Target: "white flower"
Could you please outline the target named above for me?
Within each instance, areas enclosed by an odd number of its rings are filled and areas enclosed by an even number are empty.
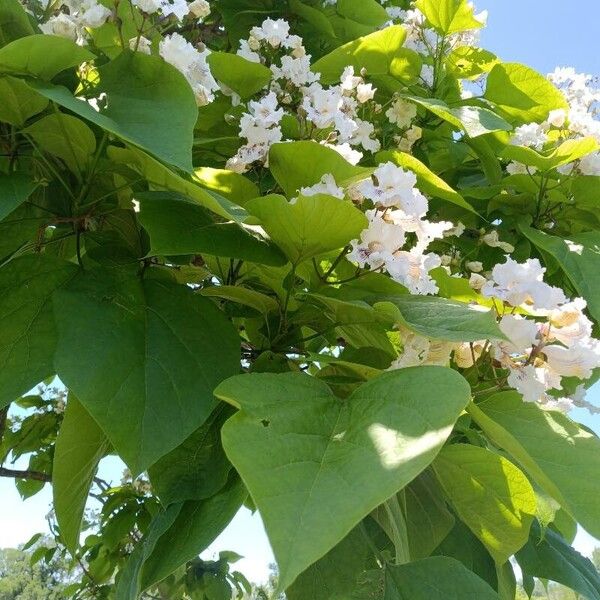
[[[492,281],[486,282],[481,291],[484,296],[500,298],[513,306],[519,306],[526,303],[537,310],[553,310],[566,301],[563,291],[543,282],[543,276],[545,272],[538,259],[530,259],[520,264],[507,256],[505,263],[494,266],[492,273]]]
[[[373,268],[378,268],[384,265],[388,260],[392,260],[392,254],[401,248],[405,242],[405,232],[401,226],[386,221],[374,211],[368,211],[369,225],[366,229],[362,231],[360,241],[354,240],[351,242],[353,249],[349,255],[349,259],[357,263],[362,267],[368,265]]]
[[[594,369],[600,367],[600,345],[597,340],[591,340],[586,344],[579,344],[573,345],[569,348],[557,345],[553,345],[545,346],[543,350],[548,364],[553,371],[562,376],[571,377],[577,377],[581,379],[587,379],[591,377]]]
[[[278,108],[278,102],[276,94],[271,91],[259,101],[250,101],[249,106],[251,114],[265,127],[269,127],[280,123],[284,113],[283,109]]]
[[[136,37],[129,39],[129,47],[132,51],[136,51],[144,54],[151,55],[151,41],[143,36],[140,36],[139,39]]]
[[[535,167],[528,167],[520,162],[512,161],[506,166],[506,170],[510,175],[514,175],[527,174],[529,169],[530,174],[536,171]]]
[[[530,147],[540,150],[548,140],[548,137],[546,133],[545,126],[537,123],[529,123],[515,128],[513,135],[511,139],[511,144]]]
[[[204,19],[211,13],[210,4],[205,0],[193,0],[188,7],[190,14],[199,19]]]
[[[359,76],[355,76],[353,66],[346,66],[340,78],[341,86],[340,84],[341,89],[345,92],[354,90],[357,86],[363,82],[363,78]]]
[[[479,261],[469,261],[465,263],[466,268],[470,271],[476,273],[480,273],[483,269],[483,264]]]
[[[240,40],[240,47],[236,54],[242,57],[251,62],[260,63],[260,55],[256,52],[251,49],[247,40]]]
[[[40,24],[41,31],[45,34],[54,35],[67,38],[76,41],[78,38],[78,28],[76,20],[69,15],[60,12],[58,15],[50,17],[46,23]]]
[[[561,128],[565,125],[566,119],[566,111],[563,109],[556,109],[549,112],[547,120],[548,124],[554,127]]]
[[[371,178],[361,182],[359,188],[363,196],[373,201],[377,206],[386,207],[399,207],[408,215],[421,218],[426,212],[428,207],[427,199],[416,188],[417,178],[413,172],[405,170],[391,162],[387,162],[378,167]]]
[[[514,247],[510,244],[499,240],[499,236],[497,230],[492,230],[482,236],[481,240],[487,245],[491,247],[496,247],[500,248],[506,252],[510,253],[514,251]]]
[[[410,293],[424,295],[437,293],[439,289],[434,280],[429,276],[429,272],[433,269],[439,267],[441,263],[440,257],[433,253],[423,254],[417,251],[412,250],[410,251],[401,251],[394,254],[393,259],[386,261],[386,268],[392,278],[408,288]]]
[[[260,41],[265,41],[274,48],[277,48],[283,44],[287,39],[289,35],[289,23],[282,19],[274,20],[270,18],[267,18],[260,27],[253,27],[251,30],[251,35],[256,39]]]
[[[499,322],[499,328],[511,342],[501,341],[497,342],[497,346],[500,350],[502,354],[508,355],[513,354],[522,354],[526,353],[539,342],[538,337],[539,333],[537,324],[534,320],[526,319],[517,315],[504,315]]]
[[[385,114],[390,122],[397,125],[401,129],[409,127],[417,114],[417,110],[415,105],[400,99],[396,99]]]
[[[526,365],[511,370],[507,380],[507,383],[522,394],[523,398],[526,402],[536,402],[544,400],[546,391],[555,387],[552,382],[547,380],[547,370],[542,367],[535,367],[532,365]],[[560,379],[557,384],[560,385]]]
[[[152,14],[156,12],[161,8],[162,4],[161,0],[132,0],[133,5],[138,7],[142,11],[149,14]]]
[[[595,152],[584,157],[580,160],[579,167],[580,172],[584,175],[593,176],[600,176],[600,152]]]
[[[352,148],[349,143],[337,144],[331,144],[326,142],[322,142],[323,145],[338,152],[346,161],[353,165],[357,165],[363,157],[362,153]]]
[[[185,74],[190,69],[192,64],[197,60],[198,53],[194,46],[177,33],[174,33],[162,39],[159,45],[159,53],[162,58],[181,72]]]
[[[372,84],[360,83],[356,89],[356,97],[359,103],[363,104],[368,101],[373,99],[377,88],[373,88]]]
[[[272,65],[271,70],[276,79],[286,79],[290,81],[298,87],[308,85],[319,80],[320,75],[312,72],[310,68],[310,56],[306,55],[297,58],[285,55],[281,58],[281,66]]]
[[[320,84],[313,84],[309,89],[303,100],[302,107],[305,111],[307,115],[307,119],[314,123],[317,127],[322,129],[332,126],[343,105],[341,90],[335,87],[328,89],[324,89]]]
[[[462,343],[455,347],[453,356],[455,364],[460,368],[468,368],[472,367],[482,354],[486,344],[485,340],[468,343]]]
[[[86,27],[93,28],[97,28],[103,25],[112,14],[112,13],[109,9],[102,5],[94,2],[87,7],[80,17],[81,23]]]
[[[370,122],[359,119],[356,119],[355,124],[356,122],[357,127],[350,140],[350,145],[361,145],[366,150],[372,152],[376,152],[380,150],[381,146],[379,140],[372,137],[374,133],[374,125]]]
[[[332,174],[324,174],[319,182],[309,187],[302,187],[300,190],[300,194],[304,196],[312,196],[318,194],[327,194],[338,198],[343,199],[345,194],[342,188],[337,186],[336,182]]]
[[[189,12],[189,7],[186,0],[161,0],[161,11],[164,16],[174,15],[178,20],[182,20]]]
[[[469,279],[469,283],[470,287],[479,292],[487,282],[486,278],[476,273],[472,273]]]

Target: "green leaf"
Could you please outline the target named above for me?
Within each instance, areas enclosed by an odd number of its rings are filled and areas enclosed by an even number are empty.
[[[469,405],[468,411],[490,439],[517,460],[535,482],[566,509],[578,522],[594,536],[600,536],[600,505],[595,501],[596,475],[600,467],[600,439],[559,412],[544,410],[532,403],[524,403],[517,392],[504,392],[494,395],[482,403]]]
[[[481,75],[489,72],[498,61],[496,55],[484,49],[470,46],[459,46],[452,50],[446,59],[447,69],[455,76],[460,79],[476,79]]]
[[[152,554],[159,543],[160,538],[173,524],[181,512],[184,504],[178,503],[167,507],[165,511],[161,512],[152,520],[142,541],[137,543],[124,566],[120,572],[115,591],[115,600],[137,600],[142,590],[142,569],[147,558]]]
[[[479,577],[467,569],[458,561],[448,557],[437,556],[424,559],[398,566],[390,565],[385,566],[385,592],[382,600],[498,600],[497,594]]]
[[[443,493],[437,480],[429,469],[421,474],[405,488],[406,518],[410,555],[413,560],[430,556],[433,552],[447,536],[455,524],[455,519],[446,508]]]
[[[286,196],[290,198],[296,196],[302,187],[309,187],[319,182],[324,174],[332,174],[337,184],[351,180],[368,177],[373,170],[349,164],[337,151],[312,141],[297,141],[271,145],[269,156],[269,166],[274,178],[283,189]]]
[[[422,106],[457,129],[464,132],[470,138],[475,138],[496,131],[508,131],[512,130],[512,126],[505,120],[491,110],[477,106],[462,106],[454,108],[450,108],[444,101],[433,98],[425,98],[417,96],[403,95],[402,97]]]
[[[287,600],[339,600],[343,598],[348,598],[357,587],[358,577],[364,570],[371,551],[361,525],[355,528],[337,545],[300,575],[286,592]]]
[[[374,27],[380,27],[390,20],[389,16],[383,6],[375,0],[337,0],[335,7],[336,11],[339,15],[356,22]]]
[[[456,191],[418,159],[409,154],[403,152],[391,150],[388,150],[377,153],[376,157],[378,163],[390,161],[403,168],[414,172],[417,177],[417,186],[423,192],[429,195],[446,200],[463,208],[471,212],[476,212],[470,204]]]
[[[64,87],[31,80],[31,85],[42,95],[115,135],[148,151],[159,159],[186,171],[192,171],[191,153],[194,127],[198,112],[193,92],[183,75],[159,57],[137,53],[123,52],[114,60],[98,69],[100,81],[94,90],[96,97],[105,94],[106,107],[97,111],[86,101],[73,96],[71,92]]]
[[[434,552],[435,555],[439,555],[448,556],[461,562],[468,570],[473,572],[490,585],[493,589],[497,589],[498,585],[498,579],[496,565],[493,558],[481,542],[462,521],[456,520],[453,528]]]
[[[508,145],[501,153],[502,158],[517,161],[523,164],[534,167],[540,171],[545,172],[570,163],[598,150],[600,146],[594,138],[590,137],[585,137],[574,140],[568,140],[562,143],[550,153],[546,154],[542,154],[531,148],[522,146]]]
[[[31,137],[40,149],[63,160],[68,167],[75,173],[83,173],[91,157],[96,149],[96,140],[92,131],[82,120],[68,114],[56,112],[38,120],[22,131]]]
[[[407,484],[429,465],[447,438],[455,421],[467,402],[470,392],[465,380],[454,371],[440,367],[416,367],[386,373],[360,386],[347,401],[338,400],[325,384],[310,376],[298,374],[256,374],[234,377],[222,383],[214,392],[217,397],[239,407],[240,411],[225,424],[222,433],[223,444],[229,458],[240,473],[262,515],[278,563],[281,589],[288,588],[298,575],[332,548],[368,513]],[[445,401],[442,405],[436,400],[443,389]]]
[[[48,255],[28,255],[13,260],[0,269],[0,365],[0,408],[5,406],[25,393],[40,382],[55,373],[53,362],[57,338],[57,334],[53,318],[52,297],[56,290],[65,285],[77,272],[76,266],[72,264]]]
[[[246,204],[246,209],[260,220],[262,227],[293,264],[297,264],[303,261],[327,252],[342,248],[353,239],[359,237],[361,231],[367,227],[366,216],[350,202],[327,195],[321,194],[307,197],[299,196],[294,204],[287,201],[283,196],[272,194],[251,201]]]
[[[482,28],[485,25],[474,17],[474,8],[472,3],[467,2],[467,0],[417,0],[414,4],[425,16],[430,25],[441,35],[446,35],[463,31]]]
[[[17,39],[0,49],[0,73],[32,76],[49,81],[62,71],[79,65],[84,62],[93,60],[95,56],[89,51],[79,46],[73,41],[66,38],[42,34],[37,34]]]
[[[312,70],[317,73],[321,73],[321,83],[328,84],[337,82],[346,66],[353,66],[357,72],[364,68],[370,78],[388,83],[390,79],[399,86],[399,82],[406,83],[413,83],[419,76],[421,71],[422,63],[420,56],[415,52],[403,47],[407,34],[401,25],[394,25],[352,41],[337,48],[330,53],[318,60],[312,66]]]
[[[141,582],[142,590],[163,579],[187,561],[193,559],[210,545],[229,523],[241,507],[248,493],[239,477],[232,475],[227,485],[219,492],[213,496],[200,502],[190,501],[183,503],[177,517],[169,528],[159,539],[153,552],[149,554],[143,567]]]
[[[323,12],[312,6],[305,4],[299,0],[290,0],[289,3],[291,13],[298,15],[319,32],[331,37],[335,39],[336,35],[330,20],[326,16]]]
[[[182,195],[171,192],[144,192],[135,196],[140,203],[139,220],[150,235],[152,255],[169,255],[208,254],[231,258],[237,258],[268,265],[281,266],[286,264],[285,256],[272,244],[234,222],[219,222],[210,211]]]
[[[56,440],[52,472],[53,494],[53,503],[62,541],[73,555],[79,544],[79,536],[83,514],[90,487],[100,459],[109,451],[110,445],[104,433],[94,420],[74,396],[70,394],[65,412],[63,421]]]
[[[435,339],[459,342],[467,342],[485,339],[506,339],[498,326],[493,312],[476,305],[472,305],[443,298],[423,296],[404,295],[392,297],[373,297],[376,302],[375,307],[405,326],[422,336]]]
[[[48,104],[48,100],[37,93],[26,83],[20,79],[10,76],[4,76],[0,78],[0,97],[3,101],[0,105],[0,120],[19,127],[23,126],[26,120],[44,110]]]
[[[516,558],[524,574],[560,583],[582,595],[589,600],[600,600],[600,577],[596,569],[591,561],[569,546],[561,536],[551,530],[542,531],[536,522],[532,528],[531,538],[527,545],[517,553]]]
[[[55,363],[58,374],[99,424],[133,473],[139,473],[180,444],[204,422],[214,407],[212,391],[218,383],[239,370],[239,339],[233,326],[211,301],[196,295],[187,287],[152,279],[141,280],[125,271],[95,269],[81,274],[55,296],[55,316],[59,332]]]
[[[223,83],[237,94],[244,100],[249,99],[266,86],[268,85],[272,77],[272,73],[269,68],[259,63],[253,62],[235,54],[224,52],[212,52],[207,58],[212,74],[216,80]]]
[[[0,174],[0,221],[5,218],[17,208],[26,201],[36,188],[38,184],[32,180],[31,176],[19,173],[12,173],[10,174]]]
[[[35,32],[27,14],[24,9],[23,5],[17,0],[4,0],[0,5],[0,47],[4,46],[14,40],[26,36],[32,36]]]
[[[572,236],[569,241],[520,224],[519,229],[537,248],[556,259],[564,272],[579,294],[586,299],[589,311],[596,320],[600,322],[600,271],[598,267],[598,261],[600,257],[600,232],[592,231]]]
[[[498,564],[502,564],[526,543],[536,510],[535,494],[531,485],[524,474],[508,460],[483,448],[465,444],[454,444],[443,449],[434,463],[434,469],[453,506],[461,519],[486,546]]]
[[[232,465],[227,459],[221,444],[220,431],[223,424],[232,413],[225,407],[220,405],[207,421],[181,444],[150,467],[149,474],[153,488],[164,506],[177,502],[183,502],[189,500],[202,500],[215,494],[225,486]]]
[[[220,285],[220,286],[207,287],[200,291],[203,296],[220,298],[250,307],[265,315],[271,312],[276,312],[279,306],[276,300],[272,297],[248,288],[239,286]]]
[[[568,110],[568,105],[562,93],[549,81],[542,75],[527,66],[517,63],[499,63],[494,66],[488,76],[484,97],[493,103],[510,118],[524,122],[541,122],[546,118],[551,110],[560,109]]]
[[[148,182],[154,189],[163,189],[180,193],[225,219],[243,222],[248,216],[247,211],[232,202],[242,202],[260,195],[256,187],[248,180],[236,173],[206,167],[197,169],[192,177],[188,180],[174,172],[166,166],[139,149],[131,147],[127,149],[109,145],[107,152],[111,160],[129,165],[136,169]]]

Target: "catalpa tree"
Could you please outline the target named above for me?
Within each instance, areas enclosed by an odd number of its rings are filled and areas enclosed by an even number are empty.
[[[590,600],[600,600],[600,579],[590,562],[570,547],[578,526],[600,538],[600,440],[567,415],[575,407],[597,411],[584,397],[599,372],[600,266],[600,122],[595,118],[600,95],[592,77],[562,67],[546,77],[521,64],[504,62],[476,44],[486,17],[462,0],[132,0],[0,0],[0,383],[2,475],[13,477],[24,498],[52,484],[56,546],[35,549],[35,560],[67,556],[81,578],[67,590],[75,598],[183,598],[223,600],[252,592],[229,552],[212,562],[198,558],[244,505],[260,512],[277,561],[279,590],[292,600],[508,600],[515,598],[515,564],[531,594],[535,578],[557,581]],[[110,454],[122,458],[133,478],[112,486],[96,476],[99,462]],[[9,463],[29,456],[27,470]],[[92,496],[95,515],[84,511]]]

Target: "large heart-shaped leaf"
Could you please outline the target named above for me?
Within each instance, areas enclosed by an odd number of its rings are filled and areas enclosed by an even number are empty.
[[[44,110],[48,104],[48,100],[37,93],[25,82],[17,77],[7,76],[2,76],[0,79],[0,96],[2,100],[0,107],[0,120],[19,127],[23,126],[26,120]]]
[[[468,410],[486,435],[518,461],[538,485],[554,498],[586,529],[593,535],[600,536],[600,507],[595,494],[597,476],[600,471],[600,439],[561,413],[542,409],[532,403],[525,403],[517,392],[503,392],[492,396],[479,404],[471,404]]]
[[[262,226],[272,239],[283,251],[291,262],[295,264],[327,252],[341,248],[360,235],[360,233],[368,224],[365,215],[350,202],[329,195],[319,194],[312,196],[300,196],[294,204],[289,202],[282,196],[273,194],[252,200],[246,204],[246,209],[260,220]]]
[[[370,77],[392,86],[396,85],[400,88],[400,82],[413,82],[420,74],[422,63],[420,56],[415,52],[403,47],[406,36],[406,30],[400,25],[394,25],[352,41],[337,48],[314,63],[312,67],[313,72],[321,73],[321,79],[323,83],[332,83],[337,82],[346,66],[353,66],[357,72],[364,68]]]
[[[453,506],[462,520],[486,546],[498,564],[502,564],[526,543],[536,509],[535,495],[532,487],[524,474],[508,460],[484,448],[465,444],[455,444],[447,447],[442,451],[434,463],[434,469]]]
[[[48,81],[63,70],[77,66],[86,61],[92,60],[96,57],[88,50],[79,46],[73,41],[63,37],[41,34],[36,34],[17,39],[0,49],[0,73],[23,75],[37,77]]]
[[[42,95],[113,134],[146,150],[161,160],[187,171],[192,171],[191,153],[193,138],[193,131],[198,112],[191,88],[181,73],[157,56],[148,56],[141,53],[123,52],[114,60],[99,68],[100,82],[93,92],[102,97],[98,111],[86,101],[76,97],[65,87],[39,81],[29,82]]]
[[[53,492],[53,504],[62,540],[73,555],[79,543],[79,535],[82,518],[90,487],[100,459],[110,450],[110,444],[106,436],[94,420],[74,396],[70,395],[55,446],[52,474]]]
[[[240,473],[261,513],[279,566],[280,587],[288,587],[301,572],[335,546],[363,517],[415,478],[436,457],[468,399],[470,391],[466,381],[454,371],[441,367],[415,367],[384,374],[359,387],[348,400],[342,401],[334,396],[327,385],[310,376],[298,374],[258,374],[235,377],[223,382],[215,391],[216,396],[241,408],[225,425],[222,434],[223,444],[229,458]]]
[[[103,429],[115,448],[134,473],[139,473],[182,442],[206,420],[214,405],[212,392],[218,383],[239,370],[239,342],[236,330],[211,301],[195,294],[187,287],[153,279],[141,280],[131,274],[99,269],[82,273],[55,296],[55,315],[59,333],[55,364],[62,381],[70,388]]]
[[[563,94],[549,81],[542,75],[527,66],[517,63],[497,63],[488,75],[484,97],[495,104],[506,115],[520,121],[526,122],[535,121],[540,122],[546,118],[551,110],[569,108]]]
[[[482,28],[485,24],[474,17],[474,8],[472,3],[467,2],[467,0],[416,0],[415,5],[425,16],[427,20],[436,31],[442,35],[446,35],[462,31]]]
[[[57,341],[57,334],[53,319],[52,296],[56,290],[67,283],[78,272],[75,265],[48,255],[29,255],[15,259],[0,269],[0,365],[0,408],[10,403],[44,379],[54,374],[53,360]]]

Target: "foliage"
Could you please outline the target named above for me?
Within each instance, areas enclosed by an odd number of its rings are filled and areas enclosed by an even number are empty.
[[[600,598],[600,577],[592,563],[569,547],[578,525],[598,536],[598,437],[566,414],[575,407],[598,411],[583,396],[600,372],[599,237],[600,126],[596,116],[600,94],[591,77],[563,67],[546,78],[523,64],[506,63],[477,45],[486,17],[462,0],[192,0],[0,0],[0,465],[0,476],[13,477],[23,499],[53,485],[52,544],[36,540],[30,569],[16,553],[4,552],[12,592],[39,598],[38,582],[68,570],[60,597],[126,600],[157,598],[207,600],[288,596],[292,600],[516,599],[515,560],[521,565],[525,594],[564,585],[591,600]],[[278,565],[271,587],[255,590],[234,565],[239,557],[226,551],[213,561],[198,558],[244,505],[261,513]],[[99,464],[111,455],[125,462],[129,471],[119,485],[98,478]]]

